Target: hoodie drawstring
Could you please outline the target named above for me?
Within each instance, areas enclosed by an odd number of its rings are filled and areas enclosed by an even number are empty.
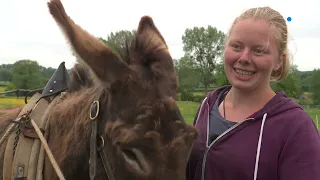
[[[258,168],[259,159],[260,155],[261,147],[262,140],[263,130],[265,122],[267,115],[267,114],[266,112],[263,116],[262,122],[261,125],[259,138],[258,143],[256,155],[255,167],[254,172],[254,179],[252,180],[257,180]]]

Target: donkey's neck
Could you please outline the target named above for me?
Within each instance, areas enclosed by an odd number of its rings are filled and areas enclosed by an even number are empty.
[[[49,120],[50,124],[50,130],[49,145],[61,169],[63,169],[64,173],[69,173],[69,175],[65,174],[66,178],[79,179],[75,177],[76,175],[80,179],[84,177],[89,175],[88,169],[89,155],[89,147],[91,127],[91,122],[89,118],[89,112],[91,104],[95,98],[94,93],[95,91],[93,87],[88,89],[83,89],[77,92],[68,93],[65,99],[60,103],[56,105]],[[77,172],[79,174],[73,174],[73,172]]]

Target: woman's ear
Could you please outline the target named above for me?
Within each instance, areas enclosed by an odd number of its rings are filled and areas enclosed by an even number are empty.
[[[286,58],[286,54],[284,53],[282,54],[281,54],[278,61],[277,61],[273,70],[276,71],[277,71],[282,67],[283,63],[284,62]]]

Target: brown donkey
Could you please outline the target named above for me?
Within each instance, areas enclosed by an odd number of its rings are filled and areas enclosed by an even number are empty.
[[[184,180],[186,167],[190,151],[197,134],[193,126],[186,124],[182,117],[175,101],[177,93],[178,82],[173,63],[165,41],[151,18],[146,16],[141,18],[135,37],[129,41],[124,48],[119,48],[117,53],[112,52],[107,46],[77,25],[66,13],[60,0],[51,0],[48,4],[50,13],[63,32],[77,56],[80,64],[76,64],[71,71],[71,80],[69,89],[63,100],[54,107],[48,120],[50,134],[47,142],[62,172],[67,180],[90,179],[90,165],[95,160],[90,158],[92,154],[90,152],[92,131],[96,133],[97,141],[103,140],[102,154],[97,154],[95,173],[95,179],[108,179],[108,175],[117,180],[165,180],[169,179],[176,180]],[[89,116],[91,105],[96,99],[100,102],[99,115],[95,131]],[[46,158],[44,172],[44,179],[59,179],[53,169],[51,163]],[[10,119],[17,115],[18,110],[13,110],[11,116],[5,119]],[[0,123],[4,125],[9,123]]]

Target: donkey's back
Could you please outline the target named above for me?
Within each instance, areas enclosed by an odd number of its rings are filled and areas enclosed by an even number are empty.
[[[7,129],[10,124],[11,120],[15,120],[23,108],[24,107],[14,107],[12,108],[0,109],[0,139],[3,137]],[[4,154],[7,143],[7,139],[0,143],[2,143],[0,147],[0,179],[3,179],[3,170]]]

